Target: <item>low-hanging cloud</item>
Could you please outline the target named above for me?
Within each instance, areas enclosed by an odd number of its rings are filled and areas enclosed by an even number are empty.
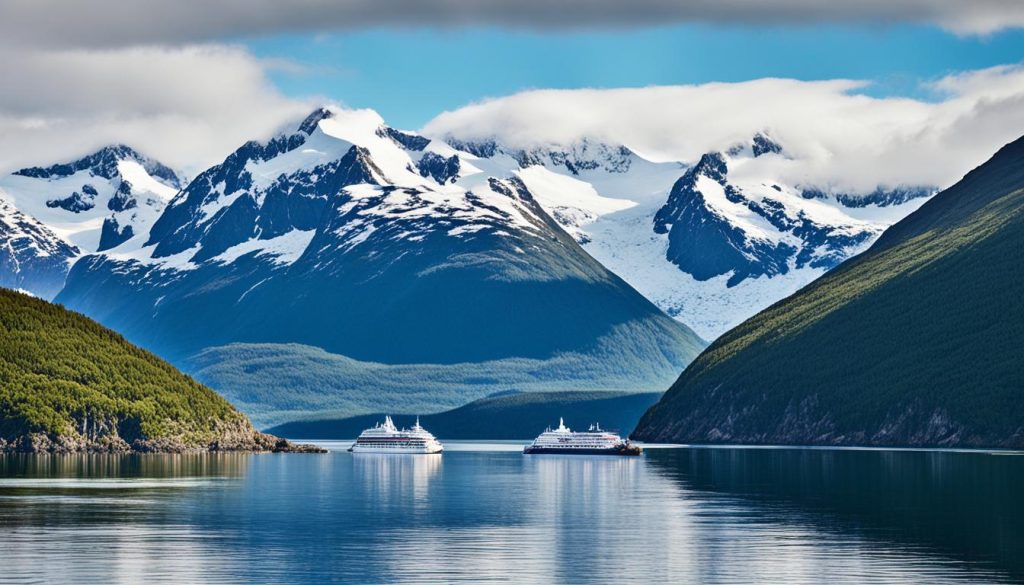
[[[915,185],[948,186],[1007,142],[1024,135],[1024,67],[1004,66],[946,77],[927,86],[936,100],[929,101],[904,98],[876,98],[863,95],[864,82],[844,80],[810,82],[787,79],[763,79],[746,82],[625,89],[539,90],[488,100],[439,115],[424,127],[425,134],[473,139],[494,138],[515,148],[567,144],[583,138],[623,144],[653,159],[694,161],[706,151],[723,150],[764,130],[781,142],[792,159],[772,162],[778,180],[851,192],[865,192],[881,186]]]
[[[914,23],[936,25],[959,34],[983,34],[1024,26],[1024,3],[1010,0],[764,0],[284,0],[93,0],[87,3],[68,0],[5,0],[0,7],[0,43],[58,47],[111,47],[145,44],[180,44],[285,33],[317,32],[382,27],[435,27],[494,26],[541,30],[632,28],[687,23],[735,24],[742,25],[877,24]]]
[[[241,48],[213,45],[173,48],[147,47],[100,50],[0,49],[0,79],[4,80],[0,96],[0,171],[8,171],[27,165],[46,164],[67,160],[109,143],[125,143],[178,168],[192,173],[216,161],[248,139],[266,137],[286,121],[307,113],[313,103],[283,96],[268,79],[267,71],[281,64],[263,62]]]

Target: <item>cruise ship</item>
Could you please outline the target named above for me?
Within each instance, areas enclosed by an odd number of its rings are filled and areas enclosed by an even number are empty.
[[[443,445],[429,432],[420,425],[418,416],[415,424],[412,428],[399,430],[394,424],[390,416],[386,416],[383,424],[379,423],[372,428],[363,431],[348,451],[354,453],[385,453],[408,454],[434,454],[443,452]]]
[[[552,430],[548,428],[523,450],[524,454],[571,454],[626,455],[639,455],[642,451],[640,447],[622,438],[616,433],[604,430],[597,424],[592,425],[587,432],[574,432],[564,425],[564,421],[560,418],[558,428]]]

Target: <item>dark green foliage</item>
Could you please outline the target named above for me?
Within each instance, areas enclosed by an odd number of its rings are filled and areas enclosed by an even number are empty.
[[[175,438],[185,445],[200,445],[211,442],[225,425],[237,428],[247,426],[246,419],[222,398],[153,355],[128,343],[119,335],[80,315],[53,304],[5,289],[0,289],[0,442],[13,441],[29,433],[44,433],[52,437],[69,436],[88,441],[118,437],[129,443],[137,439]]]
[[[727,333],[702,353],[640,422],[635,436],[649,440],[716,442],[1024,447],[1024,189],[1024,141],[1018,140],[888,231],[870,250]]]
[[[566,424],[577,430],[583,430],[593,423],[600,423],[602,428],[618,430],[625,433],[631,430],[644,411],[661,397],[659,393],[630,394],[618,392],[528,392],[485,398],[449,411],[420,417],[421,424],[442,440],[477,439],[532,439],[548,426],[556,426],[560,417],[564,417]],[[363,430],[383,420],[384,413],[352,417],[343,419],[298,421],[276,426],[267,432],[296,439],[337,439],[354,438]],[[392,416],[399,427],[412,425],[415,419],[414,415]]]

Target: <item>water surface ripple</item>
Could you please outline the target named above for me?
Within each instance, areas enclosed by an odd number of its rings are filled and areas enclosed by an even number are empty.
[[[456,443],[442,456],[351,455],[339,449],[327,455],[268,455],[0,456],[0,582],[37,583],[809,583],[996,583],[1024,581],[1024,505],[1018,495],[1024,480],[1024,456],[972,452],[716,448],[648,449],[641,458],[523,456],[516,445]]]

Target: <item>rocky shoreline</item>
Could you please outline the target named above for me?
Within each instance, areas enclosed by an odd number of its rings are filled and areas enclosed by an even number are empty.
[[[294,443],[286,439],[253,431],[242,435],[229,435],[209,443],[189,443],[178,438],[136,439],[130,442],[116,435],[108,435],[92,438],[42,433],[29,433],[8,439],[0,438],[0,453],[46,454],[102,453],[119,454],[142,453],[218,453],[235,452],[268,453],[327,453],[326,449],[314,445]]]

